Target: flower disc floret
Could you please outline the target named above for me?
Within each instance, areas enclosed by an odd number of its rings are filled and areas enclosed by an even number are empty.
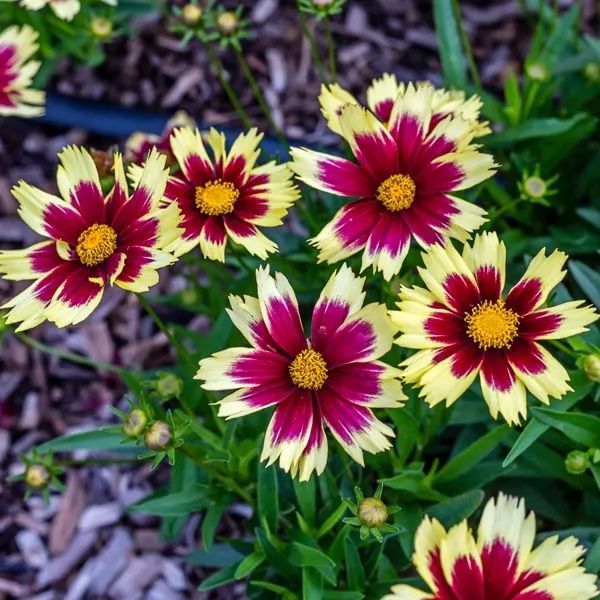
[[[476,305],[472,311],[464,317],[467,328],[467,335],[478,344],[481,349],[496,348],[509,348],[518,334],[519,316],[512,310],[506,308],[502,299],[492,302],[486,300]]]
[[[231,213],[234,209],[235,202],[239,197],[239,189],[238,191],[232,182],[225,182],[219,179],[214,181],[207,182],[204,186],[197,186],[195,192],[195,199],[196,205],[201,212],[206,215],[217,216]]]
[[[318,390],[322,388],[326,381],[328,376],[328,370],[326,362],[322,355],[314,349],[305,349],[296,356],[289,367],[289,372],[293,383],[299,388],[313,390]]]
[[[390,211],[395,212],[409,208],[412,204],[415,198],[416,186],[414,181],[409,175],[401,174],[395,174],[389,177],[378,186],[376,194],[377,199]]]
[[[117,234],[111,226],[104,224],[94,224],[82,232],[79,236],[76,248],[76,252],[82,264],[90,267],[97,266],[113,255],[117,247]]]

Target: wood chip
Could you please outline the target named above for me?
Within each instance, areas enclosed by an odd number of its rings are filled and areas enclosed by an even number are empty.
[[[129,600],[140,597],[144,589],[150,585],[159,576],[162,565],[162,557],[158,554],[147,554],[142,556],[133,558],[129,563],[121,575],[109,589],[109,596],[114,600]]]
[[[80,531],[85,531],[97,529],[104,526],[111,525],[119,521],[122,513],[122,506],[117,502],[111,502],[105,504],[88,506],[82,513],[78,525]]]
[[[56,554],[61,552],[66,548],[70,541],[77,526],[78,520],[86,502],[86,495],[81,483],[81,479],[79,473],[72,469],[68,474],[66,488],[66,492],[63,494],[59,510],[54,519],[52,525],[49,542],[49,549],[52,554]]]
[[[15,539],[17,545],[25,562],[30,566],[36,568],[42,568],[48,561],[48,555],[44,544],[38,534],[33,531],[27,530],[24,529],[18,532]]]

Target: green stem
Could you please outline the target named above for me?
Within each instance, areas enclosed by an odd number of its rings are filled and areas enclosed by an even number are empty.
[[[238,49],[234,47],[235,53],[243,73],[246,78],[257,101],[266,118],[270,128],[276,135],[281,143],[285,146],[287,146],[287,142],[283,134],[272,119],[271,111],[253,74],[242,52]]]
[[[573,350],[561,342],[557,340],[549,340],[552,345],[566,354],[571,357],[577,359],[579,356],[576,351]]]
[[[487,225],[490,226],[501,216],[506,213],[509,212],[522,202],[523,198],[519,197],[519,198],[505,204],[492,213],[489,218]]]
[[[331,82],[334,83],[337,81],[336,63],[335,46],[331,26],[331,22],[328,17],[325,22],[326,35],[327,41],[328,52],[329,68],[331,78]]]
[[[224,72],[224,68],[222,63],[215,53],[212,47],[209,43],[204,42],[204,48],[208,57],[211,66],[214,73],[218,79],[221,86],[225,92],[235,111],[241,120],[245,128],[249,128],[252,126],[252,122],[247,113],[241,104],[235,92],[223,74]]]
[[[49,346],[35,339],[24,333],[19,332],[14,334],[18,339],[27,345],[44,353],[73,362],[101,370],[111,371],[120,374],[127,370],[123,368],[106,362],[92,360],[81,355]]]
[[[313,62],[320,79],[324,84],[326,82],[324,65],[320,57],[317,45],[313,35],[310,30],[303,12],[299,10],[300,23],[303,34],[308,41]]]
[[[475,61],[472,49],[468,35],[464,26],[460,10],[460,6],[458,0],[454,0],[452,2],[455,19],[458,24],[462,43],[466,56],[466,58],[471,77],[477,89],[481,90],[482,86]]]

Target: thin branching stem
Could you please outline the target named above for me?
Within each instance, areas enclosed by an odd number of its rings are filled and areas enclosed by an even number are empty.
[[[331,82],[334,83],[337,81],[336,58],[335,46],[334,39],[332,33],[331,21],[328,17],[325,21],[325,26],[327,42],[330,77]]]
[[[316,41],[309,27],[305,16],[302,11],[299,10],[299,18],[301,27],[304,37],[308,40],[313,63],[316,69],[320,79],[324,83],[326,82],[324,65],[321,59]]]

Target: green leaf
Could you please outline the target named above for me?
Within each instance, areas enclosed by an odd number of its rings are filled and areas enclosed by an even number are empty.
[[[542,435],[548,430],[550,426],[535,418],[535,414],[532,419],[523,430],[515,443],[504,460],[502,466],[506,468],[513,462],[526,450]],[[593,383],[581,372],[570,372],[570,382],[574,390],[565,395],[562,399],[553,402],[552,405],[555,410],[564,411],[568,410],[589,393]]]
[[[201,529],[202,543],[206,549],[210,549],[213,543],[215,532],[224,513],[229,505],[229,500],[215,503],[210,506],[207,510],[202,521]]]
[[[254,552],[244,558],[239,564],[234,574],[234,579],[243,579],[248,576],[259,566],[265,561],[265,557],[262,553]]]
[[[467,83],[466,74],[466,64],[461,43],[459,28],[453,8],[453,4],[452,0],[434,0],[433,5],[433,13],[435,26],[445,83],[450,87],[460,88],[464,89]]]
[[[272,543],[267,534],[261,527],[257,527],[255,530],[256,537],[263,552],[273,568],[277,570],[280,574],[289,579],[293,579],[295,574],[295,570],[293,566],[274,544]]]
[[[209,487],[205,485],[197,484],[188,489],[180,492],[142,500],[128,507],[128,511],[132,512],[162,516],[171,516],[186,515],[195,512],[210,505],[210,500],[208,496]]]
[[[591,548],[586,554],[585,562],[584,564],[587,571],[592,573],[596,573],[600,572],[600,537],[599,536]]]
[[[579,286],[596,307],[600,308],[600,275],[597,270],[592,269],[584,263],[576,260],[571,260],[568,264],[569,271]]]
[[[541,138],[551,137],[566,133],[588,118],[586,114],[577,114],[572,117],[567,119],[561,119],[552,117],[531,119],[518,126],[512,127],[502,132],[490,134],[483,139],[486,145],[491,147],[508,145],[526,140]]]
[[[321,550],[297,542],[293,542],[289,545],[289,549],[287,555],[291,563],[300,567],[319,567],[332,568],[336,566],[334,561],[330,558]]]
[[[185,560],[188,564],[196,566],[214,568],[227,567],[238,563],[244,558],[242,554],[236,550],[229,544],[215,544],[209,550],[201,549],[197,549],[192,551],[185,556]]]
[[[325,590],[323,594],[323,600],[361,600],[365,598],[364,594],[360,592],[350,591]]]
[[[111,426],[93,430],[62,436],[41,444],[36,448],[41,452],[51,452],[82,450],[95,450],[99,451],[131,449],[137,448],[132,442],[123,444],[122,442],[125,437],[119,426]]]
[[[352,538],[349,535],[345,540],[345,553],[346,569],[348,586],[350,589],[360,591],[365,589],[365,574],[358,550]]]
[[[447,528],[471,516],[480,505],[484,499],[485,495],[482,490],[477,489],[469,491],[439,503],[427,509],[426,512],[429,516],[437,519]]]
[[[430,484],[423,473],[419,471],[410,470],[392,477],[379,480],[385,486],[397,490],[405,491],[414,495],[418,498],[423,500],[440,501],[446,499],[446,496],[437,490],[431,489]]]
[[[234,564],[224,568],[208,577],[197,587],[198,591],[206,591],[217,588],[232,582],[235,581],[235,573],[238,566]]]
[[[552,409],[538,407],[531,410],[533,414],[542,422],[558,430],[575,442],[590,447],[595,447],[600,446],[600,418],[590,414],[557,411]]]
[[[293,481],[294,489],[302,515],[306,522],[312,527],[314,527],[316,518],[316,491],[315,478],[313,475],[307,482],[300,482],[295,479]]]
[[[322,600],[323,596],[323,576],[315,569],[308,567],[302,569],[302,600]]]
[[[257,505],[259,517],[266,522],[272,531],[277,530],[277,519],[279,512],[279,499],[277,470],[274,466],[266,467],[261,461],[258,466]]]
[[[466,472],[484,459],[497,447],[499,443],[511,433],[511,428],[507,425],[501,425],[488,432],[444,465],[434,477],[434,482],[438,484],[451,481]]]
[[[346,512],[347,508],[346,504],[341,503],[325,520],[320,526],[316,535],[317,539],[321,538],[323,536],[327,533],[339,522]]]

